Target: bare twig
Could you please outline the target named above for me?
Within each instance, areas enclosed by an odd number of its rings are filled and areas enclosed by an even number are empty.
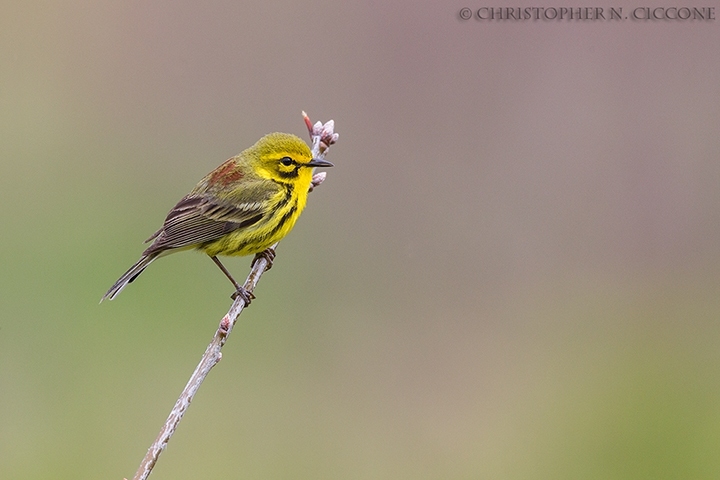
[[[222,358],[221,350],[237,321],[238,317],[246,306],[242,298],[238,296],[222,319],[214,336],[189,380],[160,431],[158,436],[148,450],[132,480],[144,480],[148,478],[160,455],[167,445],[200,386],[211,370]],[[337,141],[339,135],[334,132],[334,123],[331,119],[325,124],[318,122],[313,125],[305,112],[301,112],[312,141],[312,149],[313,157],[323,159],[329,147]],[[268,265],[266,258],[259,256],[253,264],[250,272],[243,286],[248,292],[252,293]],[[325,172],[314,174],[310,192],[325,180]]]

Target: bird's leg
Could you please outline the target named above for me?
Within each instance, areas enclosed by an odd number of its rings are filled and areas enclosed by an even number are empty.
[[[271,247],[267,249],[255,255],[255,256],[251,264],[251,269],[259,259],[263,258],[267,261],[267,265],[265,271],[269,270],[273,266],[273,262],[275,258],[276,254],[274,248]]]
[[[232,283],[237,290],[230,296],[234,300],[239,296],[244,302],[246,306],[250,306],[251,300],[255,298],[253,294],[237,283],[236,281],[216,256],[212,256],[210,257]]]

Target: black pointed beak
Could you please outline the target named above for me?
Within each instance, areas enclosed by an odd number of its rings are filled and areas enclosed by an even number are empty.
[[[335,165],[330,162],[322,159],[318,159],[314,158],[311,161],[304,165],[314,167],[332,167]]]

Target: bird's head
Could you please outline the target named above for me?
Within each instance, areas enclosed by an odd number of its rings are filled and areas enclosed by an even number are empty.
[[[271,133],[263,137],[254,145],[250,149],[256,171],[261,176],[281,183],[302,184],[308,188],[312,177],[312,171],[314,167],[329,167],[334,165],[327,161],[313,158],[311,151],[307,144],[295,135],[283,133]]]

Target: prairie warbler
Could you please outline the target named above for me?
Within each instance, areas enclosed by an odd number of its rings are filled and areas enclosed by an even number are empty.
[[[161,228],[146,241],[152,243],[133,266],[121,276],[102,298],[112,300],[150,264],[157,258],[180,250],[195,249],[206,252],[235,286],[236,292],[232,297],[241,296],[247,305],[253,296],[236,282],[218,259],[217,255],[236,256],[263,254],[268,260],[268,265],[272,264],[274,252],[268,249],[290,232],[306,204],[314,167],[332,167],[332,163],[319,159],[314,159],[308,146],[298,136],[282,133],[271,133],[260,139],[256,144],[226,161],[202,179],[195,188],[170,210]]]

